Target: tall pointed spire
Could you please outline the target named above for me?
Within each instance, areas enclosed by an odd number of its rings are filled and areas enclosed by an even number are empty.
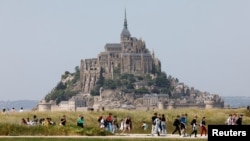
[[[127,22],[126,11],[126,7],[125,9],[125,13],[124,26],[125,29],[129,29],[127,27]]]
[[[130,36],[130,33],[128,29],[127,19],[126,14],[126,8],[125,10],[125,15],[124,22],[124,26],[122,31],[121,36]]]

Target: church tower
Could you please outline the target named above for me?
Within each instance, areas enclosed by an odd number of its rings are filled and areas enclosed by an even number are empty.
[[[128,46],[130,45],[131,39],[130,40],[131,35],[128,29],[127,19],[126,14],[126,8],[125,11],[125,15],[124,22],[124,26],[120,36],[120,40],[123,53],[125,51],[126,52]]]

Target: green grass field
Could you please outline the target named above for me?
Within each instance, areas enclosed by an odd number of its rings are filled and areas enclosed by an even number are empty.
[[[121,118],[125,118],[128,114],[132,117],[133,127],[131,133],[150,134],[151,130],[151,117],[155,111],[160,114],[165,114],[167,122],[167,133],[171,134],[174,129],[172,125],[176,115],[180,115],[186,113],[188,114],[188,127],[187,132],[191,134],[191,127],[189,123],[194,116],[198,116],[198,123],[204,115],[205,115],[207,124],[224,124],[229,114],[237,113],[235,114],[243,114],[243,124],[250,124],[250,112],[244,108],[240,109],[208,109],[186,108],[182,109],[159,110],[154,111],[124,110],[95,111],[71,112],[44,112],[32,111],[19,113],[19,112],[12,113],[0,114],[0,136],[39,136],[98,136],[102,136],[113,135],[108,132],[100,129],[99,129],[97,120],[100,115],[106,117],[109,112],[118,117],[118,122]],[[50,117],[56,124],[55,126],[51,126],[47,127],[43,126],[28,126],[20,124],[22,118],[30,118],[32,121],[33,115],[37,115],[38,118],[43,118]],[[77,120],[77,119],[80,114],[84,116],[85,122],[85,126],[83,129],[75,125]],[[67,122],[65,127],[59,125],[60,119],[62,115],[66,115]],[[142,121],[146,121],[150,125],[148,130],[144,131],[141,127]],[[48,138],[26,138],[25,140],[47,140],[45,141],[52,140],[60,140],[57,138],[50,139]],[[1,138],[0,140],[23,140],[22,138]],[[132,140],[130,139],[109,139],[106,138],[102,139],[94,139],[97,140]],[[186,140],[186,139],[190,141],[191,139],[184,138],[179,140]],[[134,139],[139,141],[142,140],[149,140],[147,139]],[[73,138],[69,139],[68,138],[65,140],[77,140]],[[177,140],[179,139],[168,139],[170,141]],[[92,139],[84,138],[84,140],[94,140]],[[205,140],[203,139],[194,139],[197,140]]]

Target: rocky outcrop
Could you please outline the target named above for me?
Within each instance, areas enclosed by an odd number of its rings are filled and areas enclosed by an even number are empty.
[[[101,93],[100,97],[94,102],[93,107],[99,109],[103,109],[101,108],[108,109],[135,109],[135,101],[134,94],[126,94],[122,92],[118,89],[114,90],[107,89],[109,90],[103,90]]]

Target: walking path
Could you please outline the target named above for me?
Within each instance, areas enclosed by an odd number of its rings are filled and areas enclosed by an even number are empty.
[[[173,134],[168,134],[165,136],[159,136],[155,135],[153,136],[150,134],[115,134],[117,135],[107,136],[0,136],[0,138],[177,138],[181,139],[179,138],[188,139],[193,139],[195,138],[200,139],[204,138],[205,140],[207,137],[208,136],[203,136],[197,135],[197,137],[194,137],[194,134],[192,137],[188,136],[182,137],[184,136],[180,136],[177,134],[171,135]]]
[[[121,134],[116,135],[114,136],[118,138],[120,137],[129,138],[186,138],[184,139],[189,138],[193,138],[191,139],[195,138],[199,139],[203,138],[206,139],[207,137],[208,136],[203,136],[197,135],[197,137],[194,137],[194,135],[190,136],[192,137],[188,136],[184,136],[186,137],[180,136],[177,134],[171,135],[173,134],[167,134],[166,136],[160,135],[162,136],[153,135],[153,136],[150,134],[123,134],[125,135]]]

